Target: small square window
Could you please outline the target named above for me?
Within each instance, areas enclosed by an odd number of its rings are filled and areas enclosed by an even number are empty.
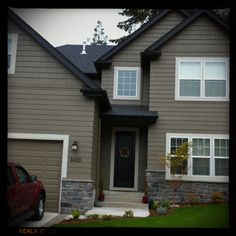
[[[115,67],[114,70],[114,85],[113,98],[116,99],[131,99],[136,100],[140,99],[140,68],[138,67]]]

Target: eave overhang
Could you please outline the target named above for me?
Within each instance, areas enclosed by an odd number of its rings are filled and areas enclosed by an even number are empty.
[[[80,90],[83,94],[83,95],[87,97],[91,97],[96,98],[97,103],[99,107],[100,111],[105,112],[111,109],[111,105],[107,94],[106,90],[98,89],[99,90],[84,88]]]
[[[155,124],[158,118],[158,113],[155,111],[149,111],[147,106],[142,106],[122,105],[112,105],[110,110],[106,112],[100,112],[100,116],[103,120],[118,121],[123,121],[121,122],[128,121],[133,121],[145,124]]]

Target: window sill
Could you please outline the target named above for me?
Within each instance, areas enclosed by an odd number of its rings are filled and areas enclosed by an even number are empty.
[[[183,177],[176,176],[176,180],[180,181],[184,181],[201,182],[206,182],[223,183],[229,183],[229,177],[220,177],[204,176],[181,176]],[[165,180],[170,181],[174,180],[173,179],[172,176],[168,175],[166,175]]]
[[[216,98],[218,97],[210,98],[205,98],[195,97],[197,98],[193,97],[175,97],[175,101],[207,101],[218,102],[222,101],[223,102],[228,102],[229,100],[229,98],[228,97],[224,98]]]
[[[123,96],[125,97],[113,97],[114,100],[140,100],[140,97],[127,97]]]

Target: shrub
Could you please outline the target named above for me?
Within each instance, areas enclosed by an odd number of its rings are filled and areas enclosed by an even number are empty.
[[[224,196],[222,192],[212,192],[211,195],[212,201],[215,203],[219,203],[223,202]]]
[[[169,200],[165,199],[163,199],[157,202],[157,207],[166,207],[167,209],[170,208],[170,204]]]
[[[99,218],[98,214],[92,214],[87,217],[94,219],[98,219]]]
[[[156,209],[158,204],[158,202],[152,199],[150,199],[149,204],[149,209]]]
[[[122,216],[128,218],[132,218],[134,213],[133,212],[132,210],[128,210],[130,211],[125,211],[125,214]]]
[[[73,211],[72,209],[72,216],[74,220],[77,220],[80,216],[80,211],[78,209],[74,209]]]
[[[190,205],[195,205],[199,204],[199,198],[197,194],[190,193],[188,196],[188,201]]]
[[[103,215],[102,218],[102,220],[107,221],[107,220],[111,220],[112,219],[112,215]]]
[[[167,212],[168,208],[167,207],[159,206],[157,208],[157,214],[160,215],[165,215]]]

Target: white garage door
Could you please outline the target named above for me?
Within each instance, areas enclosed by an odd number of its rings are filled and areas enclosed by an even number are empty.
[[[43,183],[46,190],[46,202],[45,206],[47,212],[58,212],[59,203],[60,187],[61,172],[62,152],[62,142],[60,141],[29,140],[19,139],[8,139],[8,160],[21,164],[31,175],[36,175]]]

